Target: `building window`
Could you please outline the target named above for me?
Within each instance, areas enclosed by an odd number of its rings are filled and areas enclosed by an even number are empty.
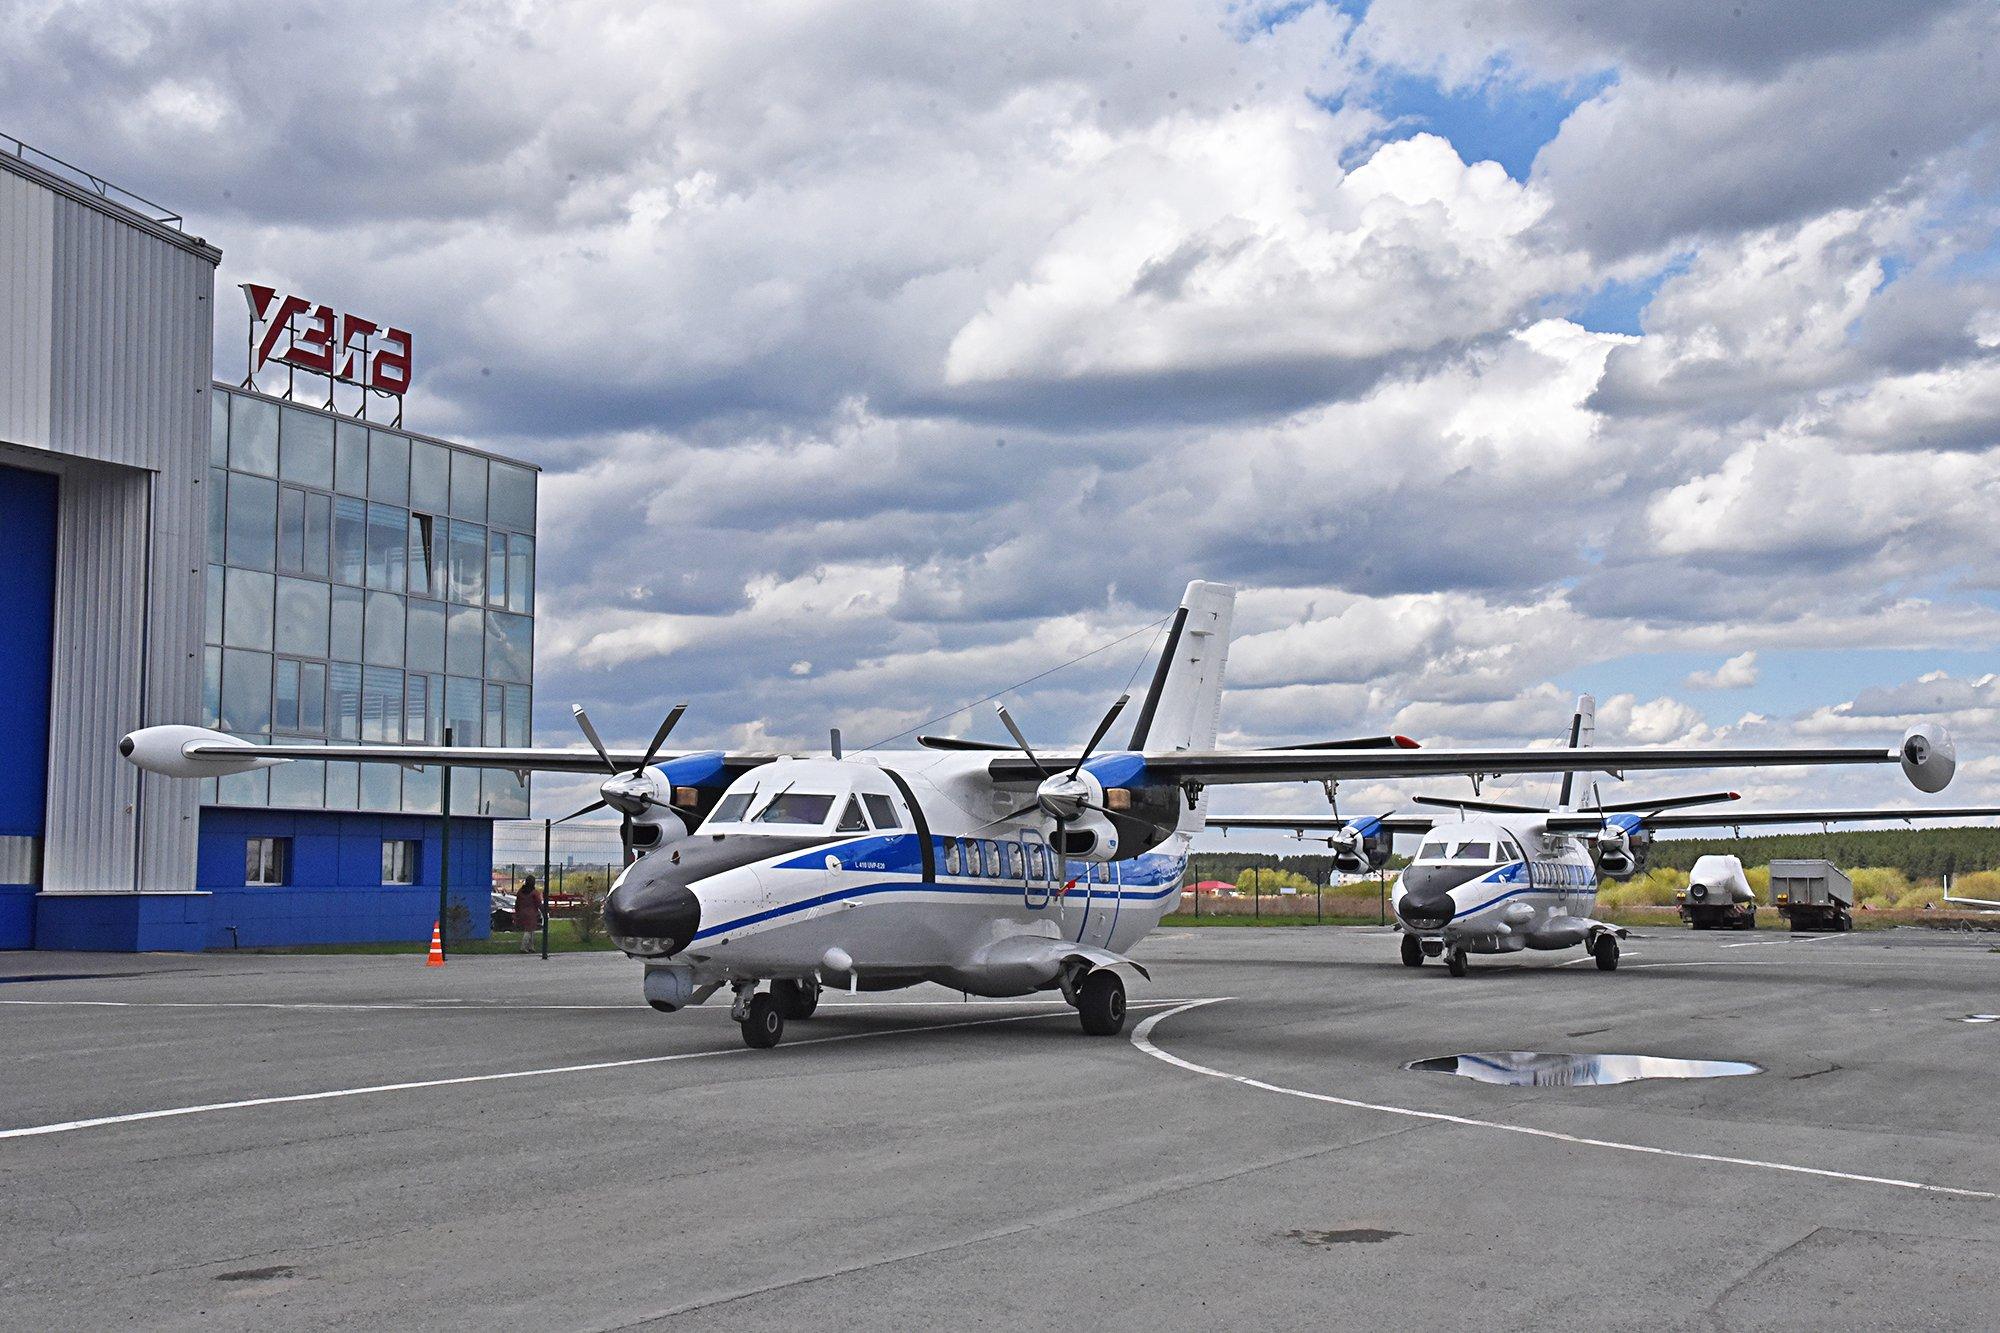
[[[290,856],[290,839],[281,837],[253,837],[246,841],[246,858],[245,883],[249,886],[271,886],[284,884],[287,878]]]
[[[382,883],[386,885],[408,885],[417,883],[420,842],[416,840],[384,840],[382,847]]]

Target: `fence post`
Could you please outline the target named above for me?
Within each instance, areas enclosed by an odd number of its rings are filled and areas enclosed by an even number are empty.
[[[1261,867],[1253,867],[1253,918],[1260,919],[1261,915]]]
[[[551,917],[549,876],[550,850],[552,834],[552,821],[545,817],[544,853],[541,886],[541,958],[545,961],[549,958]]]
[[[1323,924],[1323,886],[1316,883],[1315,888],[1316,909],[1315,914],[1315,924]]]

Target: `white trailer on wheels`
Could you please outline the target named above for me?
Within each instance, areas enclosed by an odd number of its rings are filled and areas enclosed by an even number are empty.
[[[1694,929],[1754,929],[1757,904],[1739,859],[1733,855],[1705,855],[1698,858],[1690,872],[1688,888],[1679,896],[1679,914]]]

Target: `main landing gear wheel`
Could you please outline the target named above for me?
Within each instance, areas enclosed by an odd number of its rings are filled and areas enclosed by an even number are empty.
[[[822,988],[818,981],[779,980],[772,984],[771,992],[776,998],[783,1017],[790,1020],[806,1020],[813,1015],[821,998]]]
[[[1407,967],[1420,967],[1424,961],[1424,956],[1420,942],[1413,936],[1406,934],[1401,937],[1401,960]]]
[[[1096,1036],[1114,1036],[1122,1031],[1126,1013],[1126,1000],[1124,984],[1116,972],[1108,970],[1096,970],[1086,976],[1078,991],[1078,1010],[1082,1028],[1086,1034]]]
[[[749,1000],[746,1017],[741,1021],[741,1030],[745,1044],[754,1049],[766,1049],[777,1046],[783,1036],[785,1017],[777,997],[770,993],[758,993]]]
[[[1446,955],[1446,964],[1449,975],[1456,977],[1463,977],[1468,974],[1469,966],[1466,952],[1463,948],[1450,950]]]
[[[1598,970],[1607,972],[1616,970],[1619,959],[1619,944],[1616,936],[1606,932],[1598,937],[1593,950]]]

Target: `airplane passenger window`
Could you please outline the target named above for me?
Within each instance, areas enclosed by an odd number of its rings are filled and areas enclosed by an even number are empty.
[[[851,794],[844,808],[839,822],[835,831],[844,833],[869,831],[859,800]]]
[[[1020,877],[1019,864],[1017,860],[1018,847],[1013,842],[1003,842],[999,845],[1000,857],[1000,876],[1011,881]]]
[[[710,816],[710,822],[734,822],[740,819],[752,799],[752,793],[733,793],[724,797]]]
[[[944,843],[944,867],[945,873],[954,876],[962,873],[962,862],[959,843],[957,839],[945,838]]]
[[[1047,879],[1047,863],[1045,857],[1045,850],[1040,844],[1030,844],[1026,850],[1029,877],[1038,883]]]
[[[822,825],[832,808],[834,797],[829,794],[783,792],[771,800],[754,821],[760,823],[803,825]]]
[[[1483,842],[1468,842],[1460,845],[1454,855],[1454,859],[1464,861],[1485,861],[1491,859],[1491,844]]]
[[[874,825],[878,829],[895,829],[901,826],[893,803],[888,796],[877,793],[867,793],[862,796]]]
[[[992,841],[985,841],[980,844],[982,850],[983,872],[987,877],[999,877],[1000,871],[998,847]]]

